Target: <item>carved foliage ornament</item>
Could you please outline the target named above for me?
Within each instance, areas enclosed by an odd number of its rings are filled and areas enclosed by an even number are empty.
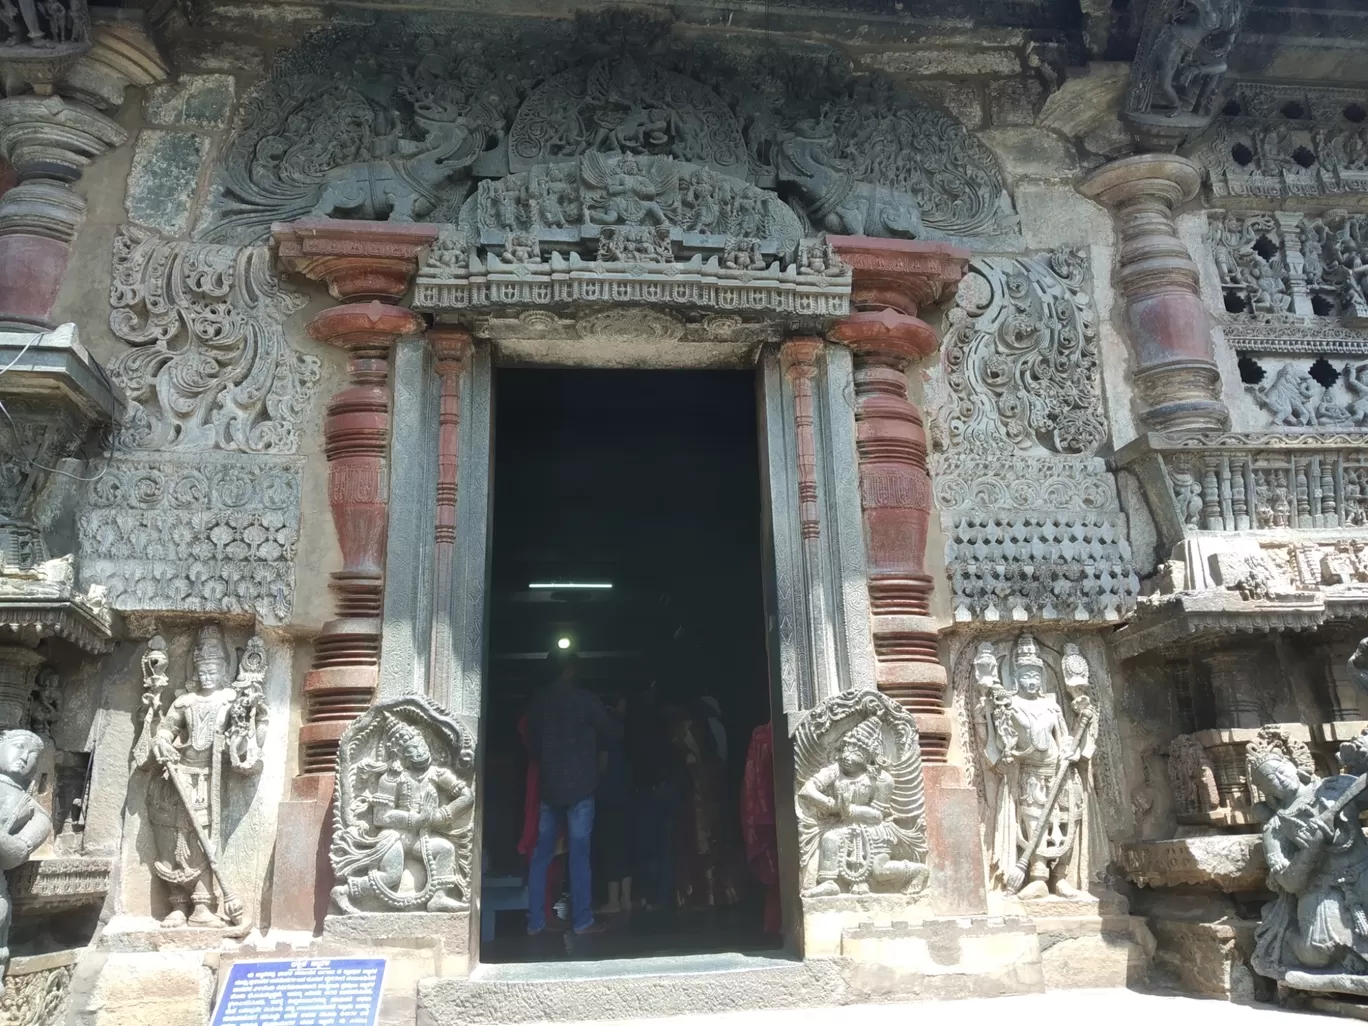
[[[298,445],[297,426],[311,399],[321,372],[318,358],[297,352],[284,337],[283,320],[305,304],[302,295],[281,288],[272,266],[274,257],[266,246],[239,247],[165,241],[150,231],[124,224],[115,239],[110,324],[115,335],[137,347],[111,362],[109,372],[130,401],[119,442],[128,448],[191,451],[216,449],[250,453],[293,453]]]
[[[1085,287],[1086,261],[1079,251],[1063,248],[1043,256],[983,259],[972,262],[953,309],[944,345],[946,399],[936,420],[938,448],[984,454],[1041,451],[1062,454],[1090,453],[1106,436],[1106,422],[1102,411],[1096,314]]]
[[[876,892],[916,894],[925,888],[928,878],[924,788],[918,731],[911,715],[876,690],[848,691],[829,698],[807,714],[794,735],[800,850],[807,898]]]
[[[477,183],[597,153],[671,158],[779,193],[804,222],[804,235],[823,231],[886,236],[962,236],[1012,231],[1016,223],[993,155],[958,123],[880,76],[856,76],[848,61],[827,52],[683,50],[646,59],[592,59],[603,42],[575,29],[536,29],[561,36],[511,41],[509,32],[470,18],[461,23],[461,46],[384,29],[358,34],[328,30],[299,46],[245,103],[220,181],[220,195],[206,239],[247,242],[262,238],[273,221],[311,216],[451,222]],[[539,171],[537,197],[547,222],[572,221],[574,207],[553,175]],[[696,208],[707,221],[712,199],[699,184]],[[313,71],[320,61],[340,70],[334,77]]]
[[[330,859],[339,884],[332,890],[332,902],[344,913],[399,911],[459,912],[469,908],[474,829],[474,751],[472,735],[451,716],[422,695],[408,695],[381,701],[352,723],[340,741],[337,766],[337,803]]]

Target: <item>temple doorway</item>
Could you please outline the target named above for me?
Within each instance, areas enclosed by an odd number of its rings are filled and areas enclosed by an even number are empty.
[[[763,587],[761,478],[754,374],[744,371],[509,370],[496,370],[489,655],[484,717],[481,962],[519,962],[780,949],[781,945],[773,816],[772,756],[754,732],[771,721]],[[596,918],[609,924],[605,933],[577,937],[570,928],[567,857],[562,839],[548,875],[549,930],[529,937],[526,911],[529,862],[534,844],[539,770],[528,757],[525,713],[552,675],[549,651],[575,652],[577,683],[598,697],[623,726],[623,744],[602,754],[591,861]]]

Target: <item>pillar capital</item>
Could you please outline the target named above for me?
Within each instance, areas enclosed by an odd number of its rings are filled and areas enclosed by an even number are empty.
[[[273,225],[272,234],[277,246],[281,270],[326,283],[330,294],[341,302],[352,303],[370,300],[397,301],[406,294],[417,272],[421,255],[437,238],[439,226],[432,224],[354,221],[331,219],[308,219]]]
[[[88,105],[56,96],[23,95],[0,100],[0,153],[14,168],[21,182],[40,180],[68,183],[76,181],[94,159],[127,141],[127,132],[118,124]]]
[[[828,236],[829,241],[840,258],[852,268],[852,302],[856,311],[833,327],[827,335],[833,341],[848,346],[858,354],[891,358],[906,363],[924,358],[934,352],[939,342],[932,328],[917,316],[920,309],[952,296],[968,265],[969,251],[944,243],[848,236]]]
[[[384,359],[393,343],[403,337],[421,333],[425,327],[424,317],[410,310],[373,300],[367,303],[349,303],[324,309],[310,321],[306,328],[311,338],[349,351],[355,358]]]

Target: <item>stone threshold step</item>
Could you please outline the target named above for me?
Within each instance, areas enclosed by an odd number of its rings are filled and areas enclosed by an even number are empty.
[[[664,1017],[691,1013],[827,1006],[843,1003],[847,985],[835,960],[803,960],[736,954],[717,954],[599,961],[484,965],[475,968],[468,979],[432,978],[419,981],[417,1026],[509,1026],[513,1024]]]

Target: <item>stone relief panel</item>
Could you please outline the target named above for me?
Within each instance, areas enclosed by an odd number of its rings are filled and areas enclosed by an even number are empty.
[[[0,998],[0,1026],[53,1026],[64,1021],[69,1006],[72,965],[57,965],[19,973],[13,972],[6,977],[4,991]]]
[[[343,913],[426,911],[444,914],[469,910],[474,833],[473,811],[475,802],[474,739],[470,732],[423,695],[408,695],[381,701],[347,727],[338,751],[336,816],[330,858],[339,884],[332,889],[332,904]]]
[[[924,782],[918,733],[913,716],[876,690],[860,690],[835,694],[807,713],[794,734],[797,800],[804,898],[812,899],[876,893],[918,895],[928,883]]]
[[[1247,82],[1235,85],[1210,129],[1192,145],[1189,155],[1205,170],[1208,188],[1214,197],[1275,199],[1304,196],[1329,196],[1360,197],[1368,193],[1368,92],[1335,88],[1273,85]]]
[[[959,124],[879,74],[857,75],[847,59],[827,49],[673,43],[658,31],[623,47],[606,37],[599,18],[572,23],[514,23],[463,19],[455,46],[384,18],[367,30],[335,28],[321,32],[282,58],[273,76],[246,99],[218,183],[218,197],[199,235],[209,241],[252,243],[265,237],[271,223],[309,216],[451,222],[481,182],[534,173],[538,203],[552,223],[575,216],[558,173],[546,169],[597,154],[671,159],[780,195],[809,235],[825,232],[909,237],[956,237],[1012,233],[1016,223],[993,155]],[[706,197],[707,183],[695,188],[705,220],[720,197]]]
[[[234,660],[221,625],[203,625],[195,635],[188,670],[179,687],[172,684],[166,641],[158,634],[149,640],[142,659],[143,691],[130,760],[134,770],[145,770],[145,809],[154,843],[151,871],[160,884],[169,910],[160,923],[164,928],[201,927],[232,930],[236,936],[248,932],[247,906],[232,890],[220,859],[230,830],[224,814],[230,788],[244,788],[244,782],[231,783],[229,778],[248,777],[245,787],[250,790],[262,768],[269,712],[263,687],[267,672],[266,648],[260,636],[253,636]]]
[[[115,335],[135,347],[111,362],[109,372],[130,400],[118,441],[120,449],[292,453],[298,448],[297,425],[312,399],[320,374],[319,359],[296,351],[284,337],[283,320],[304,305],[304,296],[281,287],[273,269],[273,256],[266,246],[236,247],[165,241],[151,231],[127,225],[120,227],[114,246],[110,325]]]
[[[78,521],[81,581],[104,586],[109,606],[118,610],[252,614],[268,625],[289,622],[294,590],[294,560],[299,538],[302,457],[256,456],[234,453],[173,453],[111,457],[103,474],[87,486]]]
[[[1021,633],[959,642],[952,657],[953,706],[968,753],[966,773],[979,792],[986,823],[992,883],[1000,889],[1028,901],[1056,897],[1073,898],[1098,887],[1130,826],[1122,791],[1124,776],[1104,644],[1093,636]]]
[[[1088,292],[1086,260],[1076,251],[1066,249],[1028,257],[973,260],[949,316],[939,376],[931,383],[932,479],[947,541],[946,558],[957,621],[1117,621],[1132,606],[1139,587],[1114,480],[1102,460],[1091,455],[1109,434],[1102,403],[1096,312]]]
[[[1364,880],[1368,878],[1368,843],[1358,820],[1368,804],[1365,792],[1368,775],[1368,732],[1338,746],[1339,773],[1324,778],[1316,774],[1306,747],[1275,725],[1261,729],[1247,748],[1248,777],[1262,795],[1262,845],[1274,898],[1264,908],[1255,936],[1255,949],[1250,961],[1255,971],[1295,990],[1368,996],[1368,969],[1360,953],[1368,946],[1368,919],[1364,913]]]
[[[1227,68],[1227,57],[1239,33],[1250,0],[1157,0],[1146,7],[1125,106],[1126,120],[1154,145],[1174,145],[1207,127],[1221,98],[1221,81]]]

